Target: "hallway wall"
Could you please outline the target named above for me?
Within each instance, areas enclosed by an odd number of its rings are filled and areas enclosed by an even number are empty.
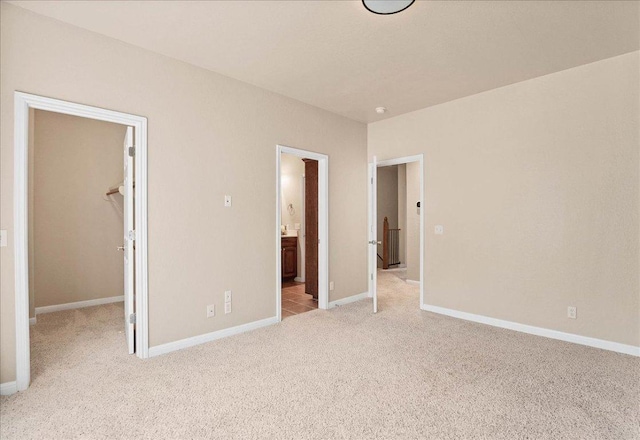
[[[422,215],[423,209],[418,210],[416,205],[420,197],[420,167],[419,162],[406,163],[406,250],[407,280],[420,281],[420,215]]]
[[[383,231],[384,217],[388,217],[389,228],[398,228],[398,173],[397,166],[377,167],[377,241],[382,242],[384,236]],[[377,253],[382,257],[382,245],[377,245]],[[382,268],[382,261],[379,257],[377,260],[378,267]]]

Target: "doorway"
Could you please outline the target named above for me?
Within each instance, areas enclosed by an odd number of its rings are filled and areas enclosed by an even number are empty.
[[[29,161],[30,141],[34,137],[33,124],[36,110],[62,117],[75,117],[121,125],[124,139],[118,148],[118,155],[125,158],[124,166],[118,161],[124,175],[122,185],[116,184],[114,188],[122,186],[123,200],[123,215],[119,237],[124,238],[123,251],[124,279],[120,281],[120,296],[124,302],[124,316],[121,321],[128,351],[142,358],[148,357],[147,289],[147,182],[147,143],[146,118],[15,91],[15,151],[14,204],[15,220],[14,229],[16,297],[16,386],[19,391],[27,389],[31,379],[30,344],[30,292],[29,249],[34,237],[29,237],[30,203],[29,193],[33,190],[33,170]],[[54,311],[58,306],[61,310],[114,302],[117,296],[92,300],[68,302],[43,311]],[[106,197],[110,188],[102,188],[95,197]],[[58,207],[52,206],[51,212],[64,212]],[[57,190],[64,193],[66,187],[62,184]],[[79,172],[86,171],[81,164],[77,166]],[[136,178],[135,190],[133,183],[133,174]]]
[[[289,147],[278,145],[276,163],[276,247],[277,251],[276,260],[276,315],[279,320],[319,308],[324,309],[328,307],[328,156],[321,154]]]
[[[394,299],[393,292],[419,296],[419,308],[423,304],[424,268],[424,216],[422,210],[422,204],[424,191],[423,156],[419,155],[377,162],[375,155],[369,167],[369,294],[373,299],[373,312],[378,313],[378,287],[384,287],[385,305],[392,307]],[[414,291],[416,285],[420,293]]]

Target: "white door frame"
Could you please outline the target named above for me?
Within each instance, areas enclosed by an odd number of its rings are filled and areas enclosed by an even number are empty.
[[[377,157],[374,155],[371,163],[368,164],[368,176],[369,180],[368,189],[368,223],[369,227],[368,246],[368,261],[370,275],[368,279],[369,285],[369,292],[368,296],[372,297],[373,313],[377,313],[378,309],[377,284],[377,246],[382,243],[377,241]]]
[[[139,358],[148,358],[148,285],[147,250],[147,119],[143,117],[65,101],[16,91],[14,97],[14,219],[15,297],[16,365],[16,385],[18,391],[26,390],[30,382],[29,290],[28,251],[28,156],[29,109],[37,109],[120,124],[134,127],[134,135],[136,152],[135,169],[136,182],[135,189],[135,215],[136,247],[135,260],[136,282],[136,353]]]
[[[276,315],[278,322],[281,321],[281,290],[282,286],[281,273],[281,192],[281,158],[282,152],[302,158],[318,160],[318,235],[319,239],[318,250],[318,308],[323,309],[329,309],[329,266],[328,262],[329,222],[329,193],[328,189],[329,171],[329,157],[324,154],[303,150],[282,145],[276,145],[276,152],[276,253]]]
[[[419,162],[420,176],[420,302],[419,306],[422,308],[424,301],[424,253],[425,249],[424,242],[424,229],[425,225],[424,220],[425,215],[424,204],[424,157],[422,153],[418,155],[408,156],[397,158],[377,161],[377,168],[389,166],[405,164],[415,162]],[[369,293],[372,294],[373,288],[371,279],[369,279]],[[369,207],[371,207],[372,200],[370,197],[369,201]],[[369,264],[372,264],[371,259],[371,254],[369,257]],[[376,197],[376,195],[369,195],[372,197]],[[377,264],[373,266],[377,268]]]

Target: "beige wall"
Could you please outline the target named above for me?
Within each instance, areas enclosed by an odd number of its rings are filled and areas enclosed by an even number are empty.
[[[34,185],[30,188],[34,195],[34,209],[30,211],[34,221],[34,234],[29,241],[34,243],[35,279],[35,307],[40,307],[123,295],[123,255],[117,248],[123,241],[122,197],[118,194],[107,200],[105,193],[109,187],[117,184],[123,180],[123,145],[126,126],[39,110],[35,114]]]
[[[330,301],[367,291],[367,131],[366,126],[264,90],[106,37],[26,12],[14,6],[1,3],[1,117],[0,121],[1,195],[0,227],[9,231],[9,246],[1,249],[0,383],[15,380],[13,217],[13,91],[18,90],[121,111],[147,117],[149,122],[149,318],[151,347],[157,345],[274,316],[276,311],[275,270],[275,147],[279,143],[330,155],[329,193],[330,199],[329,277],[336,283]],[[234,290],[233,314],[206,319],[206,304],[214,304],[222,310],[225,289]],[[233,208],[223,208],[224,194],[233,195]]]
[[[283,153],[281,156],[281,186],[282,190],[281,209],[281,224],[294,231],[296,223],[299,223],[302,229],[303,215],[303,201],[304,195],[302,179],[305,173],[305,164],[301,158],[290,154]],[[301,228],[298,232],[297,273],[298,277],[304,278],[304,238]],[[289,204],[293,204],[294,212],[292,216],[287,208]]]
[[[397,228],[398,222],[398,173],[397,166],[377,167],[377,241],[383,241],[383,231],[384,217],[388,218],[390,228]],[[377,253],[382,256],[382,246],[378,245]],[[378,267],[382,267],[382,262],[379,257],[377,260]]]
[[[418,214],[417,203],[420,199],[420,166],[419,162],[411,162],[406,164],[406,261],[407,271],[406,275],[408,280],[420,281],[420,215],[422,215],[422,208]]]
[[[288,225],[291,229],[295,229],[295,223],[302,223],[303,205],[303,192],[302,177],[305,172],[305,167],[302,159],[293,155],[283,153],[281,156],[281,186],[282,190],[281,209],[281,215],[282,225]],[[288,204],[293,204],[294,213],[292,216],[288,210]]]
[[[368,125],[369,155],[383,159],[425,153],[425,303],[433,305],[636,346],[640,345],[639,263],[639,119],[640,52],[635,52],[501,88]],[[577,306],[577,320],[567,319],[567,306]],[[435,224],[444,225],[444,236],[433,234]]]
[[[400,235],[399,251],[401,264],[406,266],[406,245],[407,223],[407,193],[406,164],[401,164],[397,166],[398,172],[398,226],[401,230]]]

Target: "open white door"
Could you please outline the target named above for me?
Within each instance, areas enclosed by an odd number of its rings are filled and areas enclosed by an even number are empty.
[[[369,266],[370,272],[369,289],[370,295],[373,299],[373,312],[377,314],[377,248],[378,244],[377,237],[377,159],[374,155],[373,162],[369,164],[369,238]]]
[[[133,354],[135,350],[134,339],[135,320],[134,301],[134,241],[135,237],[134,224],[134,195],[133,186],[134,178],[133,174],[134,168],[133,127],[127,127],[126,135],[124,141],[124,208],[123,212],[124,224],[124,297],[125,331],[129,354]]]

